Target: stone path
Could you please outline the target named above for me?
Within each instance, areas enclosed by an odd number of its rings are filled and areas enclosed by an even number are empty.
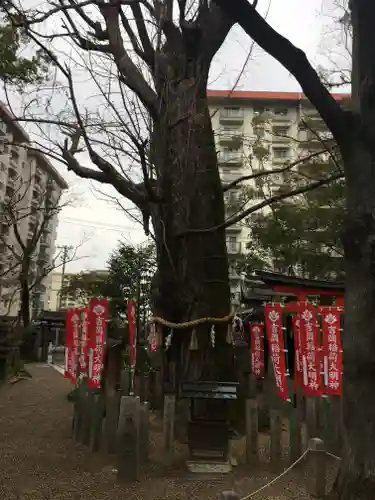
[[[158,459],[158,436],[153,438],[151,454],[152,462],[142,474],[141,480],[137,484],[122,485],[116,484],[114,470],[114,458],[101,453],[97,454],[90,453],[84,446],[76,443],[71,438],[71,427],[72,405],[65,399],[71,385],[59,373],[47,366],[28,366],[33,378],[13,385],[5,386],[0,389],[0,500],[107,500],[131,500],[135,499],[150,500],[210,500],[216,499],[220,491],[234,487],[243,497],[271,480],[273,475],[265,472],[253,473],[253,477],[249,477],[249,470],[238,466],[234,475],[217,481],[203,482],[184,480],[181,464],[172,469],[166,469]],[[293,499],[304,500],[308,498],[304,486],[304,472],[302,467],[262,493],[251,497],[255,500],[266,499]]]

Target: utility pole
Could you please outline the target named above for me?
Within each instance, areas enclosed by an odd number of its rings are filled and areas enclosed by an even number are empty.
[[[64,280],[66,272],[66,264],[69,258],[69,253],[73,248],[74,247],[68,245],[64,245],[60,247],[57,247],[62,250],[62,268],[61,281],[61,285],[59,297],[59,309],[61,309],[63,301],[63,296]]]

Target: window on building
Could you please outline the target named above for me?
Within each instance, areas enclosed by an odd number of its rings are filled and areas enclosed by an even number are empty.
[[[243,111],[242,108],[238,107],[225,107],[224,106],[223,111],[224,116],[231,117],[240,117],[243,115]]]
[[[273,155],[275,159],[281,159],[288,158],[289,156],[289,148],[273,148]]]
[[[287,116],[288,114],[288,108],[275,108],[274,111],[274,115],[279,116]]]

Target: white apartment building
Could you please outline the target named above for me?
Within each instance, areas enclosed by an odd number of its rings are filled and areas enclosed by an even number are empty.
[[[15,122],[12,115],[4,104],[0,102],[0,264],[0,314],[17,315],[19,311],[19,296],[18,287],[15,283],[20,261],[18,256],[22,255],[21,245],[15,235],[14,225],[22,242],[27,242],[35,235],[40,233],[32,259],[32,265],[30,270],[31,282],[37,283],[31,294],[31,307],[35,312],[46,308],[48,300],[47,290],[50,277],[46,276],[41,281],[36,277],[44,275],[45,271],[52,263],[55,252],[55,245],[57,233],[57,209],[62,190],[69,188],[66,182],[49,161],[41,152],[28,149],[31,144],[30,138],[24,129]],[[51,217],[44,217],[47,207],[56,207]],[[9,212],[18,220],[15,225],[9,223]],[[41,225],[42,220],[46,222]]]
[[[207,92],[217,148],[220,173],[223,183],[228,184],[242,176],[249,175],[261,169],[274,169],[307,156],[315,148],[322,149],[322,143],[312,130],[325,133],[325,125],[315,109],[302,93],[288,92],[272,92],[209,90]],[[238,201],[242,186],[246,186],[251,195],[248,205],[255,204],[276,193],[285,186],[285,177],[272,175],[272,185],[266,194],[260,180],[249,180],[226,192],[225,197],[229,203]],[[229,258],[233,263],[239,255],[246,252],[246,245],[250,238],[249,229],[240,223],[227,228],[227,246]],[[241,276],[231,266],[231,288],[234,304],[239,300]],[[334,94],[335,99],[342,101],[348,98],[349,94]],[[304,122],[311,124],[311,129],[306,128]],[[231,215],[229,207],[227,216]]]

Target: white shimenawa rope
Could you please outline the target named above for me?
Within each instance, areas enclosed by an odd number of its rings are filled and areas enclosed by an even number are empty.
[[[341,461],[342,459],[342,458],[335,455],[329,452],[325,451],[325,454],[337,460]]]
[[[309,448],[305,450],[305,451],[299,458],[279,475],[268,483],[257,490],[252,492],[246,496],[243,497],[239,500],[247,500],[259,493],[273,484],[286,474],[294,467],[306,456],[309,451],[315,451],[317,450],[312,450]],[[341,461],[342,459],[339,457],[333,454],[326,451],[324,451],[325,454],[331,457]]]
[[[241,500],[247,500],[252,497],[259,493],[277,481],[286,474],[302,460],[310,450],[310,448],[306,449],[304,453],[292,464],[279,475],[268,483],[257,490],[244,497],[241,498]]]

